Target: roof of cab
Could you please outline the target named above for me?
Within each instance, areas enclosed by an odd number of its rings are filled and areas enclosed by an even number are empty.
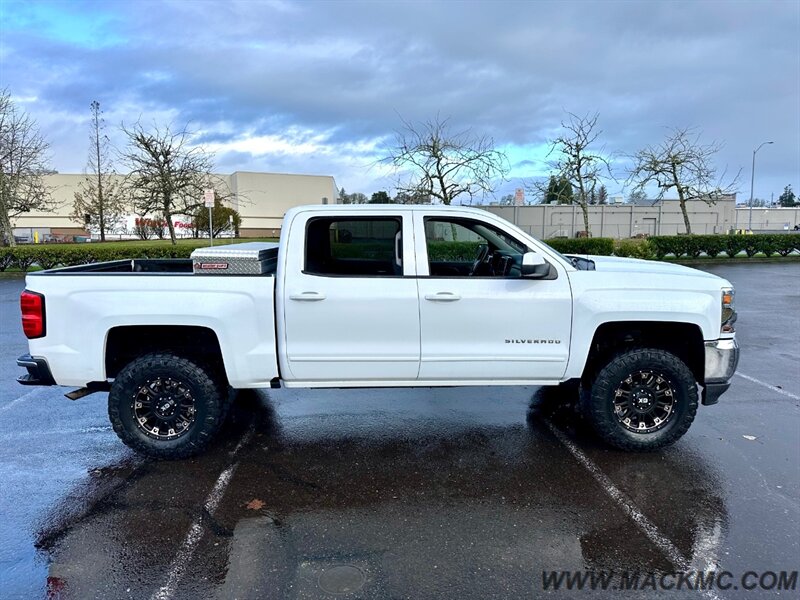
[[[489,212],[482,208],[459,205],[425,204],[420,205],[402,204],[329,204],[325,205],[303,205],[291,208],[287,214],[309,211],[332,212],[338,213],[345,212],[375,212],[422,211],[434,213],[437,212],[465,212],[485,215]]]

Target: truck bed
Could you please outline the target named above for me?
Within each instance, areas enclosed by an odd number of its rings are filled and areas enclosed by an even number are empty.
[[[118,260],[80,265],[48,270],[41,274],[66,275],[72,275],[84,273],[89,274],[112,274],[135,273],[193,274],[193,261],[189,259],[132,259],[130,260]]]

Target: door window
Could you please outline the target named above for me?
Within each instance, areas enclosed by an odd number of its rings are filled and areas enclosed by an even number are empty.
[[[497,228],[482,222],[466,219],[425,218],[426,242],[430,277],[465,277],[469,276],[490,277],[521,277],[522,254],[529,251],[526,245]]]
[[[306,240],[305,272],[309,274],[331,276],[402,276],[402,226],[400,217],[367,217],[363,218],[319,217],[308,220]]]

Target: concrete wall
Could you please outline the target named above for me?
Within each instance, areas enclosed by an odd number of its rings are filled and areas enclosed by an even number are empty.
[[[334,203],[339,194],[333,177],[329,176],[283,174],[252,172],[235,172],[229,175],[221,174],[216,176],[218,185],[232,194],[232,204],[242,217],[240,233],[243,237],[276,235],[280,228],[283,215],[289,208],[304,204],[321,204],[326,197],[328,203]],[[82,223],[72,221],[69,216],[73,209],[74,193],[78,190],[84,174],[57,174],[44,177],[56,206],[54,212],[30,212],[11,220],[15,235],[31,238],[34,231],[38,231],[40,237],[47,234],[66,235],[83,235],[87,234]],[[130,229],[132,219],[138,216],[131,206],[127,220]],[[184,217],[179,217],[180,221],[189,221]]]
[[[654,206],[645,206],[628,204],[593,206],[589,207],[590,229],[594,237],[630,238],[639,234],[658,235],[673,235],[685,232],[681,210],[677,201],[663,201]],[[540,239],[559,237],[575,237],[577,232],[584,230],[582,210],[576,205],[533,205],[520,207],[512,206],[489,206],[488,210],[514,223],[522,229]],[[693,233],[701,234],[726,233],[732,229],[748,227],[748,209],[735,209],[734,199],[725,199],[711,206],[701,201],[688,202],[687,206]],[[775,208],[763,209],[753,208],[753,231],[782,231],[786,222],[791,227],[800,222],[800,208],[779,209]]]
[[[788,230],[792,230],[795,225],[800,225],[800,207],[784,208],[770,208],[752,207],[752,230],[755,232],[776,232]],[[738,229],[747,229],[751,218],[749,208],[736,208]]]

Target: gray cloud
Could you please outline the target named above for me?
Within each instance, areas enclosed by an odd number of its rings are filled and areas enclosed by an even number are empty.
[[[578,113],[599,111],[606,149],[629,153],[662,137],[665,126],[696,126],[707,138],[726,142],[718,162],[734,172],[744,168],[742,191],[748,190],[751,150],[765,138],[776,142],[759,154],[756,196],[767,197],[789,183],[800,189],[800,9],[797,3],[649,2],[458,3],[310,2],[166,2],[63,4],[36,12],[38,21],[12,18],[3,26],[3,81],[16,96],[37,98],[26,105],[52,141],[55,168],[75,171],[83,166],[89,101],[99,99],[111,123],[169,117],[204,132],[202,141],[218,143],[244,136],[281,136],[291,129],[323,133],[329,151],[300,154],[246,152],[234,149],[219,155],[219,167],[332,173],[343,186],[368,192],[389,184],[380,171],[364,169],[375,154],[356,145],[388,136],[400,125],[398,114],[415,121],[439,114],[494,137],[498,144],[537,145],[551,137],[566,109]],[[98,26],[75,27],[74,19],[97,20]],[[520,168],[525,157],[513,156]]]

